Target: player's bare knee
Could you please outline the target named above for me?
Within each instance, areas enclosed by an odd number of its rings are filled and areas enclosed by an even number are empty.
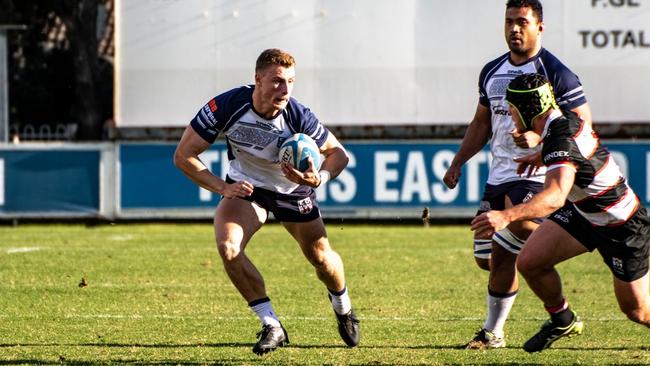
[[[319,271],[330,272],[339,265],[336,264],[340,262],[340,258],[337,253],[332,250],[328,245],[317,245],[306,255],[310,263]]]
[[[644,324],[650,326],[650,319],[648,319],[648,314],[641,309],[636,308],[638,309],[623,309],[623,311],[629,320],[630,320],[637,323]]]
[[[529,256],[525,255],[523,252],[517,259],[516,266],[517,270],[525,277],[529,277],[534,276],[541,271],[541,269],[538,264],[534,259]]]
[[[625,315],[626,315],[628,319],[634,322],[645,325],[650,327],[650,307],[645,307],[629,306],[621,305],[620,308]]]
[[[218,251],[225,265],[226,264],[231,263],[235,261],[239,256],[241,252],[239,243],[229,242],[223,242],[217,244]]]
[[[327,256],[325,251],[321,248],[314,248],[308,252],[307,251],[306,256],[308,260],[314,267],[319,268],[323,268],[327,266]]]

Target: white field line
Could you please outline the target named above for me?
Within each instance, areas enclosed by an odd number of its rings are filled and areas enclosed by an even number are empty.
[[[199,316],[152,314],[142,315],[136,314],[76,314],[60,316],[66,319],[102,319],[125,320],[150,320],[154,319],[177,320],[234,321],[246,321],[255,319],[255,315],[245,316]],[[446,317],[442,318],[426,317],[388,317],[366,316],[359,316],[360,320],[373,322],[374,321],[383,322],[387,321],[396,322],[421,321],[436,322],[452,322],[456,321],[465,322],[469,322],[484,321],[483,317]],[[280,316],[280,320],[303,321],[330,321],[333,317],[315,316]],[[628,321],[628,319],[623,317],[608,317],[590,318],[580,317],[585,321],[603,322],[622,321]],[[51,317],[45,316],[11,316],[0,314],[0,318],[37,319],[48,319]],[[534,317],[525,319],[508,319],[511,321],[546,321],[547,317]],[[51,318],[60,318],[58,315]]]
[[[109,240],[116,241],[130,241],[134,239],[134,236],[131,234],[121,234],[119,235],[112,235],[108,237]]]
[[[159,288],[163,289],[176,288],[201,288],[205,289],[216,288],[232,288],[232,284],[208,284],[208,285],[197,283],[146,283],[131,284],[103,283],[96,283],[92,282],[92,278],[88,279],[90,286],[104,288]]]
[[[66,316],[66,318],[87,318],[91,319],[96,318],[125,319],[150,319],[191,320],[212,320],[233,321],[248,320],[256,318],[253,315],[249,316],[194,316],[172,315],[125,315],[103,314],[95,315],[78,315]],[[406,321],[425,321],[442,322],[465,321],[472,322],[485,320],[481,317],[447,317],[443,318],[421,317],[388,317],[366,316],[359,316],[358,319],[366,321],[393,321],[397,322]],[[280,320],[313,321],[330,321],[333,317],[311,316],[280,316]],[[628,321],[628,319],[623,317],[616,317],[597,318],[593,319],[581,317],[584,321]],[[528,321],[544,321],[548,319],[547,317],[535,317],[524,320]],[[516,321],[521,319],[510,319]]]
[[[14,247],[6,249],[6,253],[9,254],[24,253],[38,251],[39,251],[45,248],[42,247]]]

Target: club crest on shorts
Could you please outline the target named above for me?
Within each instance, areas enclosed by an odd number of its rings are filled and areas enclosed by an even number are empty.
[[[313,207],[313,203],[309,197],[308,197],[301,200],[297,201],[298,208],[300,213],[302,214],[306,214],[312,211]]]
[[[624,274],[623,261],[622,259],[614,257],[612,257],[612,269],[617,273],[622,275]]]
[[[522,201],[523,203],[524,201],[524,203],[529,201],[533,197],[534,193],[530,191],[529,191]]]

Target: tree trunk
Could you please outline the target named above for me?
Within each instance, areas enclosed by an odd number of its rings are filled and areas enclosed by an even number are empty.
[[[72,0],[64,2],[70,11],[61,13],[61,18],[68,30],[68,39],[70,43],[70,50],[73,56],[73,64],[75,71],[75,83],[76,105],[74,109],[78,126],[77,138],[81,140],[100,140],[102,135],[101,106],[99,99],[99,73],[97,26],[97,11],[100,0]]]

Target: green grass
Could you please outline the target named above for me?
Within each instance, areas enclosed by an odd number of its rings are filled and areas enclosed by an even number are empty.
[[[335,320],[323,287],[289,235],[277,224],[267,224],[254,238],[247,251],[265,277],[267,288],[276,310],[289,333],[292,344],[260,359],[250,351],[260,324],[226,277],[214,245],[211,224],[123,224],[89,227],[81,225],[27,225],[0,228],[0,364],[73,364],[84,365],[108,363],[147,364],[583,364],[650,364],[649,330],[627,320],[615,302],[610,274],[597,253],[584,255],[559,266],[570,303],[586,322],[584,336],[560,340],[551,349],[538,354],[526,354],[519,346],[538,329],[545,316],[541,305],[524,283],[506,328],[508,348],[490,351],[469,351],[458,349],[482,325],[485,309],[486,274],[475,267],[471,249],[471,234],[465,226],[395,226],[331,223],[327,226],[332,244],[344,259],[351,297],[362,322],[362,344],[353,350],[343,346],[336,331]],[[82,277],[88,286],[78,287]]]

